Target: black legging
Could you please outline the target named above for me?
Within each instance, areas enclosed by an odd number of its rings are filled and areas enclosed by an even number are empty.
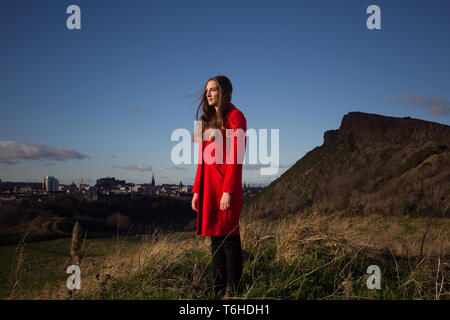
[[[214,279],[214,288],[215,292],[223,293],[226,289],[227,285],[231,289],[237,290],[239,282],[241,278],[243,266],[243,257],[241,245],[240,236],[211,236],[211,241],[212,259]]]

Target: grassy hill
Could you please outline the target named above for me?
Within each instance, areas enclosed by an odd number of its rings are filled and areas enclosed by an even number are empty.
[[[344,116],[339,129],[325,132],[323,145],[317,147],[310,151],[253,199],[244,210],[250,207],[258,210],[262,216],[274,216],[288,212],[296,212],[305,210],[329,213],[338,213],[349,216],[370,214],[428,216],[432,214],[443,217],[450,217],[450,126],[409,118],[397,118],[357,112],[352,112]]]
[[[418,257],[422,236],[427,227],[427,219],[419,217],[388,217],[380,215],[345,217],[336,215],[306,214],[287,215],[272,219],[259,218],[257,212],[245,212],[241,220],[241,234],[244,253],[244,269],[239,291],[227,299],[394,299],[450,299],[450,275],[448,231],[450,227],[450,220],[440,218],[430,227],[422,258]],[[210,245],[208,237],[197,237],[194,232],[163,232],[155,230],[145,237],[139,238],[130,235],[107,239],[85,239],[82,246],[81,276],[81,289],[70,294],[66,286],[67,275],[64,270],[72,263],[69,254],[70,240],[66,239],[29,243],[25,241],[17,246],[0,246],[2,287],[0,293],[1,299],[213,299]],[[374,264],[380,267],[382,273],[381,290],[369,290],[366,285],[367,277],[367,267]]]

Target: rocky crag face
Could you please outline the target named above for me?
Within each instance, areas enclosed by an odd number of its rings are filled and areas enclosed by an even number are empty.
[[[407,214],[419,216],[433,214],[446,217],[450,217],[450,126],[408,117],[400,118],[357,112],[350,112],[344,116],[339,129],[325,131],[324,136],[324,143],[310,151],[260,193],[244,206],[244,210],[253,209],[258,215],[270,217],[285,213],[293,213],[301,211],[317,211],[347,215],[359,215],[375,213],[389,215],[402,215]]]
[[[359,112],[350,112],[343,117],[339,130],[329,130],[324,133],[324,145],[333,145],[341,143],[345,143],[350,147],[362,147],[371,146],[377,144],[391,144],[403,146],[413,143],[418,144],[425,143],[432,139],[440,137],[450,139],[450,126],[417,119],[413,119],[409,117],[399,118]]]

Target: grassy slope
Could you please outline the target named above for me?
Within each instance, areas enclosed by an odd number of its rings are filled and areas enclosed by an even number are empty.
[[[344,217],[312,215],[281,217],[277,220],[255,219],[256,214],[246,213],[241,219],[241,234],[245,260],[241,291],[237,296],[243,298],[304,299],[450,299],[450,281],[450,243],[448,237],[449,219],[436,219],[431,227],[425,244],[424,257],[419,261],[417,257],[422,235],[426,228],[427,219],[421,218],[371,216],[365,217]],[[82,290],[74,292],[74,299],[148,299],[213,298],[211,291],[212,276],[209,238],[195,237],[194,232],[172,233],[162,233],[157,231],[142,240],[120,238],[105,240],[86,240],[81,268],[82,272]],[[13,272],[13,279],[20,279],[11,296],[11,286],[1,288],[1,298],[68,299],[65,269],[70,262],[69,251],[69,239],[48,241],[25,244],[21,266],[18,272]],[[373,264],[380,266],[382,274],[382,290],[368,290],[366,286],[366,268]],[[9,284],[5,276],[11,263],[5,263],[18,247],[0,247],[2,284]],[[10,260],[13,266],[17,266],[17,259]]]
[[[310,151],[253,199],[248,209],[257,211],[263,216],[274,216],[288,212],[297,212],[308,209],[331,213],[339,212],[344,215],[378,214],[395,215],[403,215],[408,214],[416,216],[426,215],[433,209],[437,215],[442,214],[437,206],[444,205],[446,211],[450,213],[450,168],[450,145],[446,142],[436,139],[421,145],[410,145],[402,148],[393,146],[378,145],[352,150],[344,145],[320,146]],[[440,185],[439,198],[437,190]],[[432,199],[436,202],[431,204]]]

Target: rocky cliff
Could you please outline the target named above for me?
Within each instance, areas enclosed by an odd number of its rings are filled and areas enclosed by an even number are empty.
[[[251,201],[244,206],[244,213],[268,216],[303,211],[319,211],[349,215],[369,214],[374,213],[397,215],[409,214],[414,215],[428,215],[432,213],[438,216],[450,216],[450,126],[408,117],[400,118],[357,112],[350,112],[344,116],[339,129],[325,131],[324,136],[324,143],[310,151]]]
[[[401,118],[378,115],[359,112],[350,112],[343,117],[339,130],[329,130],[324,133],[324,145],[344,143],[351,147],[361,147],[373,145],[378,143],[400,145],[406,145],[412,143],[420,144],[439,137],[450,138],[450,126],[435,123],[418,119],[413,119],[409,117]]]

